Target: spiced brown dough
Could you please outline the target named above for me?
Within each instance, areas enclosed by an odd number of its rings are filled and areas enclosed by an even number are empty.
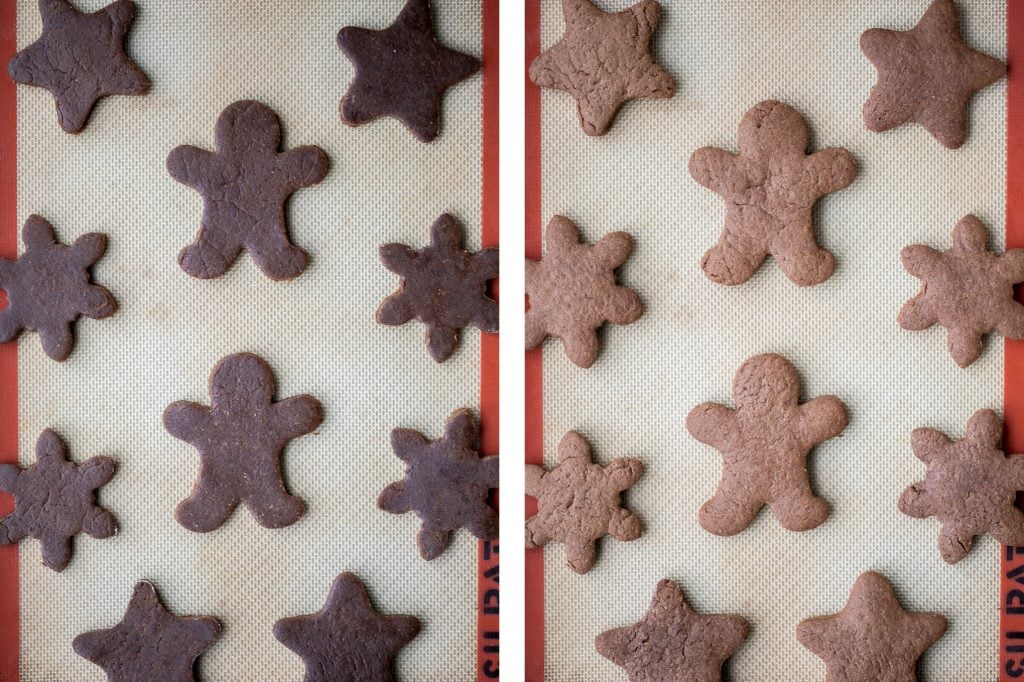
[[[690,158],[689,171],[697,182],[722,196],[727,205],[724,226],[718,243],[704,255],[700,265],[709,279],[723,285],[739,285],[750,279],[768,255],[772,256],[789,279],[800,286],[815,285],[829,278],[836,267],[833,255],[816,244],[812,209],[819,198],[848,186],[857,174],[857,165],[852,155],[844,148],[828,148],[808,155],[809,135],[804,118],[792,107],[777,101],[763,101],[748,110],[741,121],[738,134],[739,154],[712,147],[699,148]]]
[[[0,545],[15,544],[26,536],[41,540],[43,564],[60,573],[68,564],[71,556],[73,536],[83,532],[97,539],[109,538],[117,532],[116,522],[110,512],[96,504],[96,491],[113,477],[115,466],[114,460],[108,457],[94,457],[79,465],[68,461],[66,443],[53,431],[46,428],[38,438],[36,446],[36,462],[24,470],[11,463],[0,464],[0,489],[14,496],[14,511],[0,519]]]
[[[323,608],[316,614],[285,618],[276,622],[273,629],[274,635],[280,642],[303,658],[306,672],[303,682],[393,682],[393,661],[399,651],[420,633],[421,623],[416,617],[404,615],[383,616],[372,607],[365,585],[352,573],[343,573],[336,578]]]
[[[184,617],[173,616],[163,605],[153,585],[145,580],[137,584],[121,622],[113,628],[86,632],[75,638],[72,644],[76,653],[99,666],[106,672],[108,682],[140,682],[144,680],[167,682],[192,682],[195,661],[221,633],[221,624],[213,618],[192,616]]]
[[[383,116],[397,117],[421,142],[432,142],[439,133],[441,101],[447,89],[477,72],[481,66],[480,60],[473,56],[452,50],[440,44],[434,34],[430,0],[408,0],[402,11],[391,26],[383,30],[373,30],[350,26],[341,29],[337,37],[338,46],[355,65],[355,77],[339,106],[342,121],[347,125],[357,126]]]
[[[878,133],[912,122],[919,123],[943,145],[952,149],[960,147],[966,140],[968,109],[973,94],[1005,76],[1006,67],[1002,62],[968,47],[961,38],[958,12],[953,0],[934,0],[915,27],[904,32],[873,28],[863,33],[860,40],[861,49],[878,70],[878,80],[863,107],[862,114],[867,128]]]
[[[54,96],[60,125],[68,133],[78,133],[83,129],[97,100],[107,95],[141,95],[148,92],[150,84],[146,76],[124,52],[124,41],[135,17],[135,4],[130,0],[119,0],[93,13],[81,13],[68,0],[39,0],[39,9],[43,22],[43,32],[39,39],[14,56],[8,64],[8,73],[15,82],[46,88]]]
[[[565,23],[565,33],[558,42],[535,59],[529,70],[531,80],[540,87],[560,89],[567,92],[575,99],[580,123],[586,135],[599,136],[607,132],[622,104],[632,99],[643,98],[659,99],[672,97],[675,91],[674,79],[651,57],[650,41],[660,19],[661,5],[653,0],[644,0],[620,12],[607,13],[599,9],[589,0],[562,0],[562,6]]]
[[[323,420],[320,402],[307,394],[273,402],[276,385],[270,366],[261,358],[248,352],[224,357],[212,371],[209,384],[211,406],[182,401],[171,404],[163,413],[163,424],[170,434],[193,445],[198,451],[202,462],[198,479],[189,498],[179,504],[174,517],[182,526],[196,532],[208,532],[220,528],[240,502],[244,503],[259,524],[271,529],[291,525],[303,515],[306,507],[302,500],[289,494],[283,481],[280,461],[283,449],[290,440],[312,432]]]
[[[195,241],[180,252],[178,261],[184,271],[196,278],[213,278],[224,274],[234,263],[243,249],[247,250],[263,273],[274,280],[292,279],[300,274],[308,264],[309,254],[289,241],[284,206],[290,195],[298,189],[318,184],[327,174],[328,162],[325,152],[317,146],[302,146],[280,153],[281,131],[278,117],[271,109],[257,101],[243,100],[231,104],[219,115],[215,130],[216,152],[185,145],[172,149],[166,161],[171,177],[203,194],[204,207],[200,229]]]
[[[654,596],[644,617],[634,625],[605,631],[596,638],[596,648],[600,654],[625,669],[630,682],[717,682],[721,680],[721,670],[724,663],[744,641],[750,632],[745,619],[731,615],[699,615],[689,607],[680,588],[674,581],[665,579],[658,582]]]
[[[733,535],[748,527],[766,503],[781,525],[791,531],[809,530],[823,523],[830,511],[828,503],[813,494],[808,476],[806,460],[814,446],[840,434],[848,423],[844,404],[834,396],[820,397],[801,404],[799,379],[793,366],[779,354],[765,354],[752,357],[742,364],[733,380],[734,410],[716,403],[704,403],[692,409],[686,420],[686,429],[698,440],[719,450],[723,457],[722,477],[714,497],[703,505],[698,519],[705,529],[718,535]]]
[[[842,611],[834,615],[807,619],[797,625],[796,636],[798,641],[822,659],[826,665],[826,682],[915,682],[918,658],[946,632],[947,622],[941,614],[908,612],[902,608],[890,583],[880,574],[869,570],[859,576]]]

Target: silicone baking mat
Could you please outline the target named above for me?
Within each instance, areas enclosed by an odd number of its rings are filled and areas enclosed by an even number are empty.
[[[895,507],[901,490],[924,476],[924,466],[910,453],[909,432],[929,425],[960,438],[970,415],[979,408],[1004,409],[1004,343],[991,337],[980,360],[964,371],[948,357],[943,329],[912,333],[899,330],[895,315],[921,284],[902,269],[898,252],[912,242],[948,249],[952,227],[969,212],[987,224],[994,249],[1003,249],[1007,214],[1007,79],[981,92],[972,102],[969,141],[958,151],[947,150],[916,125],[877,135],[864,128],[860,112],[877,72],[859,50],[859,34],[871,27],[910,29],[928,6],[928,0],[706,2],[666,0],[654,42],[654,56],[677,80],[673,99],[629,103],[604,138],[584,136],[569,95],[527,85],[528,257],[540,258],[542,230],[555,213],[574,219],[588,242],[616,229],[632,233],[637,243],[619,278],[645,301],[646,313],[634,326],[605,328],[598,362],[589,370],[578,369],[551,340],[527,358],[527,460],[554,465],[556,444],[567,430],[576,429],[591,441],[598,462],[625,456],[642,458],[647,471],[624,498],[648,528],[637,542],[603,541],[596,566],[584,576],[569,571],[560,545],[528,551],[527,664],[530,682],[623,680],[624,672],[595,652],[594,636],[607,629],[634,623],[644,614],[659,578],[675,579],[698,612],[740,614],[750,622],[751,634],[730,660],[728,679],[821,681],[825,665],[794,638],[800,619],[840,611],[858,574],[873,569],[889,577],[906,609],[944,613],[950,630],[920,661],[923,681],[992,681],[1013,662],[1000,659],[1000,546],[986,536],[967,559],[947,566],[936,549],[938,523],[904,516]],[[735,150],[737,127],[745,111],[765,99],[782,99],[807,118],[814,148],[846,146],[858,160],[860,174],[849,188],[824,197],[815,213],[818,241],[838,258],[835,274],[820,286],[797,288],[770,259],[748,283],[733,288],[714,284],[700,271],[700,257],[718,239],[725,211],[720,197],[697,184],[686,170],[691,152],[705,144]],[[732,375],[746,358],[764,352],[782,353],[799,369],[805,398],[835,393],[847,406],[851,422],[842,435],[816,448],[809,460],[812,485],[833,507],[825,524],[805,533],[787,532],[765,510],[750,528],[735,537],[712,536],[697,524],[697,509],[714,493],[721,471],[721,455],[688,435],[683,423],[690,408],[707,400],[730,404]],[[1002,59],[1007,57],[1007,15],[1004,0],[959,0],[965,39],[971,46]],[[559,0],[533,0],[528,7],[527,61],[561,37],[563,26]],[[629,0],[598,0],[607,12],[626,8]],[[1024,415],[1007,403],[1008,418],[1017,423]],[[1024,451],[1020,435],[1010,445]]]
[[[354,73],[334,39],[343,25],[385,28],[398,15],[404,0],[314,2],[139,0],[127,50],[153,81],[149,96],[102,99],[83,133],[74,137],[60,131],[50,94],[0,78],[0,185],[3,256],[20,253],[19,228],[32,212],[45,216],[65,243],[90,230],[108,233],[110,246],[93,273],[119,299],[120,311],[107,321],[80,320],[74,352],[64,364],[45,358],[35,333],[0,348],[0,457],[30,464],[39,432],[51,426],[66,438],[73,461],[104,454],[117,459],[117,472],[98,499],[119,520],[120,532],[108,541],[79,536],[72,561],[62,574],[41,566],[37,541],[0,549],[0,681],[103,680],[103,671],[72,652],[75,635],[119,622],[137,579],[152,580],[172,613],[213,615],[223,623],[223,634],[198,661],[200,680],[301,680],[302,660],[272,637],[275,620],[320,609],[336,574],[350,570],[362,577],[381,612],[416,615],[424,629],[396,658],[399,679],[461,680],[497,677],[497,547],[459,531],[445,554],[428,564],[416,553],[416,515],[390,515],[375,508],[376,494],[405,470],[388,445],[392,427],[410,427],[439,438],[448,413],[464,405],[480,412],[485,453],[495,454],[497,439],[497,339],[467,329],[453,358],[439,365],[427,355],[420,323],[384,328],[373,321],[376,307],[399,283],[378,261],[378,245],[396,240],[418,248],[428,242],[430,224],[445,211],[462,221],[470,249],[497,243],[496,158],[497,1],[449,0],[434,2],[435,27],[442,43],[484,58],[485,71],[447,91],[440,137],[422,145],[393,118],[352,129],[340,124],[337,105]],[[215,120],[227,104],[257,98],[281,116],[285,149],[313,143],[327,150],[331,168],[324,182],[294,194],[288,205],[291,238],[311,254],[309,269],[291,282],[272,282],[261,274],[246,254],[221,279],[194,280],[177,267],[177,252],[194,238],[202,210],[201,195],[171,179],[164,166],[167,153],[181,143],[212,149]],[[191,490],[200,463],[194,449],[161,428],[162,409],[175,400],[208,401],[207,377],[219,358],[243,350],[265,357],[277,375],[279,398],[306,392],[322,401],[326,419],[316,433],[290,442],[283,460],[287,485],[309,508],[294,526],[268,531],[240,507],[219,531],[192,534],[173,521],[173,509]],[[1,63],[38,36],[42,26],[35,0],[0,2]],[[105,0],[74,0],[81,11],[97,11]],[[2,495],[0,514],[10,510],[11,499]]]

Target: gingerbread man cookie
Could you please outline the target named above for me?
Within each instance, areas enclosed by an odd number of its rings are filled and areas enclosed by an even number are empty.
[[[809,530],[821,524],[829,514],[829,503],[813,494],[807,472],[806,459],[815,446],[840,434],[848,424],[844,404],[834,396],[823,396],[800,405],[799,379],[793,366],[783,357],[774,353],[750,357],[737,371],[733,383],[734,410],[715,403],[704,403],[694,408],[686,418],[686,429],[698,440],[719,450],[724,458],[722,477],[716,495],[702,506],[698,519],[705,529],[718,535],[733,535],[748,527],[764,505],[768,505],[781,525],[791,531]]]
[[[727,285],[743,284],[754,274],[768,255],[773,256],[789,279],[800,286],[815,285],[829,278],[835,267],[834,255],[816,245],[812,209],[819,198],[848,186],[858,171],[853,155],[843,148],[830,148],[808,155],[809,135],[803,116],[791,107],[778,101],[763,101],[745,113],[739,127],[739,155],[712,146],[699,149],[690,157],[689,170],[696,181],[722,196],[726,204],[725,224],[718,244],[704,255],[701,266],[710,280]]]

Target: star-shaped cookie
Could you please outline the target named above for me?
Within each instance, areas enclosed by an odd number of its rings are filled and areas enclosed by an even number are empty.
[[[343,573],[336,578],[324,607],[316,614],[285,618],[276,622],[273,629],[274,636],[287,647],[303,658],[306,667],[305,682],[393,682],[393,661],[399,651],[419,633],[421,625],[417,618],[405,615],[383,616],[373,608],[365,587],[358,577],[350,573]]]
[[[956,563],[969,554],[976,534],[988,533],[1002,544],[1014,546],[1024,545],[1024,514],[1015,505],[1017,491],[1024,491],[1024,455],[1005,456],[1000,447],[1003,429],[1001,420],[992,410],[978,410],[970,419],[964,439],[952,441],[942,432],[928,428],[915,429],[911,435],[911,445],[914,455],[928,466],[925,480],[909,486],[902,494],[898,503],[900,511],[915,518],[937,517],[942,525],[938,541],[940,553],[947,563]]]
[[[672,97],[675,91],[674,79],[651,57],[650,41],[660,19],[661,7],[655,0],[644,0],[618,13],[605,13],[588,0],[562,0],[565,28],[564,37],[534,60],[529,71],[531,80],[540,87],[564,90],[576,100],[580,123],[586,135],[599,136],[607,132],[622,104],[632,99],[643,98],[659,99]]]
[[[498,456],[480,457],[477,449],[478,430],[472,412],[466,408],[454,412],[447,420],[443,438],[429,442],[420,432],[409,429],[394,429],[391,433],[391,446],[396,456],[406,463],[405,479],[390,484],[379,495],[377,503],[382,510],[398,514],[414,510],[423,524],[416,538],[421,556],[429,561],[441,555],[449,544],[451,531],[463,526],[481,540],[492,540],[498,538],[498,515],[488,504],[489,491],[498,487]]]
[[[317,146],[302,146],[280,153],[281,131],[279,117],[269,108],[258,101],[244,100],[229,105],[219,116],[215,128],[215,152],[185,145],[174,148],[167,157],[167,168],[172,178],[204,195],[204,209],[200,229],[195,241],[180,252],[178,262],[184,271],[196,278],[213,278],[224,274],[233,264],[243,249],[247,250],[263,273],[273,280],[291,279],[299,275],[308,264],[309,255],[289,240],[284,206],[291,194],[298,189],[318,184],[327,174],[328,162],[325,152]]]
[[[52,225],[40,216],[31,215],[23,226],[22,234],[25,250],[15,262],[0,258],[0,286],[6,293],[10,304],[0,312],[0,343],[12,340],[24,329],[38,331],[44,352],[53,360],[64,361],[70,354],[75,344],[70,325],[83,314],[93,319],[102,319],[113,315],[118,306],[108,289],[91,283],[90,269],[106,252],[106,235],[99,233],[82,234],[70,247],[56,240]]]
[[[796,635],[799,642],[825,661],[827,682],[914,682],[916,665],[920,656],[946,632],[947,620],[937,613],[912,613],[902,608],[889,582],[880,574],[870,571],[859,576],[842,611],[834,615],[806,619],[797,626]]]
[[[441,101],[446,90],[480,70],[481,62],[476,57],[452,50],[440,44],[434,32],[430,0],[409,0],[393,24],[382,31],[350,26],[341,29],[337,37],[337,44],[355,66],[355,77],[339,106],[342,122],[355,127],[385,115],[397,118],[422,142],[431,142],[439,133]]]
[[[124,39],[134,20],[135,4],[130,0],[119,0],[94,13],[81,13],[68,0],[39,0],[39,9],[43,22],[43,32],[39,39],[14,56],[8,64],[8,73],[15,82],[46,88],[54,96],[60,125],[68,133],[78,133],[83,129],[97,100],[107,95],[142,95],[149,91],[149,79],[124,52]]]
[[[697,182],[722,196],[726,204],[725,222],[719,242],[703,256],[701,266],[708,278],[723,285],[741,285],[754,274],[768,255],[772,256],[789,279],[800,286],[819,284],[831,276],[835,266],[834,255],[816,244],[812,210],[820,197],[848,186],[857,174],[857,165],[852,155],[844,148],[828,148],[808,155],[809,135],[804,118],[792,107],[778,101],[763,101],[745,114],[738,128],[739,155],[714,147],[705,147],[693,152],[689,162],[689,171]]]
[[[487,283],[498,277],[499,253],[497,248],[487,248],[477,252],[463,250],[463,228],[453,216],[444,214],[431,226],[431,244],[418,251],[399,243],[384,244],[380,249],[380,257],[386,268],[402,277],[399,290],[383,301],[376,314],[377,322],[386,325],[401,325],[415,317],[427,326],[426,339],[429,352],[437,362],[445,362],[457,347],[459,330],[471,323],[487,334],[498,331],[498,303],[487,296]]]
[[[988,233],[983,224],[971,214],[958,221],[953,232],[953,247],[943,253],[924,245],[913,245],[902,249],[901,258],[905,269],[923,282],[920,292],[903,306],[898,317],[899,326],[908,330],[923,330],[937,323],[947,328],[947,346],[950,354],[959,366],[967,367],[977,359],[983,350],[983,337],[993,330],[1011,339],[1024,339],[1024,307],[1014,299],[1014,285],[1024,281],[1024,249],[1011,249],[1000,255],[987,250]]]
[[[596,330],[606,322],[625,325],[636,321],[643,314],[644,308],[636,292],[629,288],[617,285],[615,270],[627,260],[632,250],[633,240],[626,232],[615,232],[604,235],[595,245],[581,243],[578,227],[567,218],[557,215],[551,219],[546,232],[547,253],[540,262],[526,260],[525,287],[530,306],[526,314],[525,333],[527,350],[538,347],[548,335],[562,338],[564,351],[571,361],[579,367],[588,368],[596,361],[599,351],[599,340]]]
[[[86,632],[75,638],[72,644],[76,653],[104,669],[109,682],[139,682],[143,681],[192,682],[194,662],[221,633],[221,624],[211,617],[176,617],[163,606],[153,585],[146,581],[140,581],[135,586],[133,594],[121,622],[113,628]]]
[[[313,431],[323,420],[320,402],[307,394],[273,402],[276,385],[270,366],[260,357],[250,353],[240,353],[225,357],[214,367],[209,384],[211,406],[185,401],[174,402],[164,410],[163,423],[170,434],[193,445],[198,450],[202,462],[198,479],[189,498],[179,504],[174,516],[180,524],[194,532],[207,532],[220,528],[240,502],[244,503],[259,524],[270,529],[291,525],[303,515],[306,506],[302,500],[289,494],[282,479],[281,456],[288,441]]]
[[[733,382],[734,410],[715,403],[704,403],[692,409],[686,420],[686,428],[697,440],[721,451],[724,460],[722,477],[714,497],[703,505],[699,513],[700,524],[707,530],[718,535],[735,535],[750,525],[762,507],[767,504],[781,525],[788,530],[803,531],[817,527],[828,517],[830,507],[825,500],[814,495],[808,477],[806,459],[815,446],[840,434],[848,423],[844,404],[834,396],[819,397],[801,404],[799,378],[793,366],[784,357],[774,354],[765,354],[751,357],[738,369]]]
[[[665,579],[658,582],[654,596],[644,617],[634,625],[605,631],[596,638],[596,648],[600,654],[626,670],[630,682],[720,682],[722,665],[745,640],[750,630],[744,618],[730,615],[699,615],[689,607],[680,588],[674,581]]]
[[[525,494],[537,498],[538,512],[526,521],[526,544],[528,548],[540,547],[553,540],[564,544],[568,566],[577,573],[586,573],[595,564],[597,552],[596,542],[606,534],[622,541],[637,540],[643,532],[643,524],[635,513],[621,506],[621,493],[631,487],[643,474],[643,463],[636,459],[619,457],[605,467],[593,462],[589,443],[576,431],[568,431],[558,446],[558,465],[549,471],[538,465],[526,465]]]
[[[60,573],[68,564],[72,551],[71,540],[82,531],[97,539],[109,538],[117,532],[116,522],[110,513],[96,504],[96,491],[112,478],[115,467],[114,460],[108,457],[94,457],[79,465],[68,461],[66,444],[53,430],[45,429],[36,441],[36,463],[23,470],[13,463],[0,463],[0,490],[15,496],[14,511],[0,519],[0,545],[15,544],[26,536],[41,540],[43,564]]]
[[[864,121],[868,129],[879,133],[910,122],[919,123],[943,145],[951,149],[959,148],[966,140],[968,107],[973,94],[1005,76],[1006,67],[1002,62],[968,47],[961,38],[958,12],[953,0],[934,0],[916,26],[907,32],[873,28],[863,33],[860,40],[861,49],[878,70],[878,80],[862,110]]]

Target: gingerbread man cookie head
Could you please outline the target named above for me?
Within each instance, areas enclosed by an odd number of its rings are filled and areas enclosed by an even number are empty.
[[[748,359],[737,371],[733,379],[732,395],[737,408],[747,410],[755,414],[763,414],[798,403],[800,390],[799,379],[791,364],[781,356],[774,354],[764,354]]]
[[[279,118],[271,109],[259,103],[251,101],[240,101],[232,104],[222,111],[215,124],[215,144],[218,152],[232,155],[257,153],[268,156],[277,155],[282,135]]]
[[[743,115],[739,126],[737,139],[740,155],[751,159],[766,160],[775,157],[787,158],[795,156],[804,157],[810,144],[809,131],[803,116],[794,108],[776,101],[766,101],[758,104]]]

